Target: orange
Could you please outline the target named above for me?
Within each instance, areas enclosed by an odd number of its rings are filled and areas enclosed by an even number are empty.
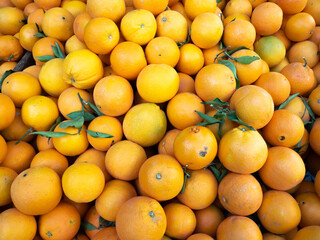
[[[315,86],[316,82],[314,74],[312,69],[299,62],[294,62],[285,66],[280,72],[282,74],[289,80],[291,87],[291,94],[295,94],[299,92],[301,96],[302,95],[306,95],[305,94],[310,92]]]
[[[281,8],[285,15],[286,14],[295,14],[301,12],[305,7],[307,3],[307,0],[276,0],[276,2]]]
[[[100,168],[94,164],[88,163],[77,163],[68,167],[65,171],[62,177],[62,186],[64,194],[71,200],[75,202],[80,203],[90,202],[96,199],[102,192],[104,188],[105,184],[105,180],[104,175]]]
[[[89,21],[86,26],[84,32],[84,41],[86,45],[89,49],[95,53],[100,54],[107,54],[111,52],[114,47],[118,44],[120,36],[119,30],[116,24],[112,20],[102,17],[98,17],[100,18],[95,18]]]
[[[147,65],[147,61],[143,50],[141,46],[136,43],[127,41],[118,44],[111,53],[110,58],[110,62],[112,69],[116,74],[129,80],[135,80],[142,69]]]
[[[59,177],[57,173],[53,170],[47,167],[38,166],[40,167],[31,168],[27,169],[19,174],[15,179],[12,184],[11,189],[11,196],[14,206],[20,211],[25,214],[30,215],[42,215],[48,213],[56,207],[60,201],[62,195],[61,182]],[[28,192],[24,191],[28,187]]]
[[[87,46],[83,42],[78,39],[76,35],[74,35],[68,39],[65,44],[65,49],[67,54],[68,54],[74,51],[82,49],[87,49]]]
[[[300,117],[293,113],[287,110],[281,109],[275,111],[269,123],[262,129],[262,133],[265,139],[268,143],[272,145],[277,146],[291,147],[298,143],[302,137],[304,133],[304,126],[303,122]]]
[[[252,10],[252,6],[249,0],[241,1],[243,0],[230,0],[226,5],[223,11],[224,16],[227,17],[233,14],[243,14],[248,16],[249,17],[251,16]]]
[[[80,41],[84,42],[84,31],[86,26],[88,22],[92,19],[89,13],[87,12],[83,12],[85,13],[81,13],[76,17],[75,18],[73,24],[73,29],[74,33]]]
[[[61,3],[61,0],[49,0],[51,1],[45,0],[34,0],[34,1],[39,7],[45,9],[43,10],[47,10],[55,7],[59,7]]]
[[[296,196],[303,193],[311,192],[315,193],[316,192],[315,187],[317,179],[316,181],[316,178],[314,183],[306,180],[304,180],[299,184],[299,188],[297,190],[294,194]]]
[[[319,116],[320,114],[320,87],[319,85],[310,93],[309,98],[309,102],[308,102],[312,110],[315,114]]]
[[[231,216],[222,221],[217,230],[217,234],[216,236],[218,240],[231,239],[240,239],[242,238],[248,240],[261,240],[263,239],[262,234],[258,226],[254,221],[249,218],[241,216]]]
[[[92,240],[120,240],[116,231],[116,228],[114,227],[107,227],[102,229],[97,233],[93,236]]]
[[[14,122],[16,112],[15,105],[11,98],[6,95],[2,93],[0,93],[0,103],[1,101],[0,110],[0,130],[1,130],[5,129],[10,126],[10,124]],[[2,90],[3,92],[3,87]]]
[[[62,8],[66,9],[68,11],[75,17],[80,14],[86,12],[86,4],[82,1],[69,1],[62,5]]]
[[[217,5],[216,1],[212,0],[205,0],[200,2],[196,0],[185,0],[184,5],[186,14],[190,19],[191,20],[195,19],[195,17],[202,13],[206,12],[210,12],[214,13],[216,11]]]
[[[0,214],[0,239],[2,240],[13,239],[21,239],[30,240],[34,239],[35,236],[37,231],[37,223],[34,216],[32,216],[26,215],[22,213],[15,208],[9,208],[5,210]]]
[[[206,234],[202,233],[197,233],[199,234],[194,234],[188,237],[187,240],[213,240],[213,238]]]
[[[39,32],[35,24],[26,24],[20,29],[19,34],[19,41],[22,47],[28,51],[32,51],[32,49],[35,43],[39,38],[35,36],[34,35]]]
[[[195,83],[193,78],[187,74],[178,72],[179,78],[179,86],[178,93],[187,92],[195,93]]]
[[[81,220],[80,215],[75,207],[70,204],[62,202],[58,206],[48,213],[40,216],[38,222],[39,228],[39,232],[40,236],[44,239],[50,239],[54,238],[59,239],[70,239],[75,236],[78,231],[80,227]]]
[[[290,111],[293,113],[294,113],[300,117],[304,122],[308,122],[310,120],[310,116],[309,112],[306,107],[302,99],[302,97],[297,96],[293,98],[283,109]]]
[[[309,40],[317,44],[320,44],[320,27],[318,26],[316,26],[313,32],[313,33],[308,40]]]
[[[266,143],[258,131],[251,130],[246,127],[242,125],[238,127],[231,130],[224,135],[219,142],[218,153],[219,158],[224,167],[233,172],[238,173],[245,174],[249,174],[257,171],[263,166],[267,159],[268,150]],[[241,148],[237,147],[241,145]]]
[[[87,91],[73,87],[70,87],[66,89],[59,95],[58,102],[58,107],[60,112],[66,119],[70,119],[67,115],[73,112],[80,111],[82,110],[82,105],[79,98],[78,93],[84,101],[90,101],[92,104],[92,97]]]
[[[103,220],[99,214],[97,212],[95,206],[92,206],[86,213],[85,217],[84,218],[84,223],[88,223],[94,226],[95,228],[86,227],[86,225],[85,224],[84,231],[85,229],[85,234],[90,238],[91,238],[100,230],[99,227]]]
[[[319,2],[312,0],[308,0],[306,6],[303,11],[310,14],[315,20],[317,25],[319,25],[320,23],[320,19],[319,15],[320,11],[320,6]]]
[[[10,190],[12,183],[17,176],[18,174],[13,170],[9,168],[5,167],[0,167],[0,180],[1,178],[0,187],[1,191],[0,198],[0,206],[4,206],[12,202],[10,192]]]
[[[305,60],[307,61],[307,65],[311,68],[313,68],[319,61],[319,55],[317,54],[318,50],[318,44],[315,43],[311,41],[304,41],[296,43],[290,48],[290,49],[288,53],[288,58],[290,63],[297,62],[305,63]]]
[[[37,131],[48,131],[59,115],[57,104],[53,100],[48,97],[44,96],[34,96],[27,99],[23,104],[21,110],[21,116],[23,121],[27,126],[31,127]]]
[[[291,41],[287,38],[283,30],[281,28],[280,30],[273,34],[273,36],[274,36],[280,39],[283,43],[287,51],[289,49],[291,45]]]
[[[270,69],[271,72],[280,72],[285,66],[289,64],[289,61],[286,56],[280,63]]]
[[[268,149],[268,157],[266,162],[263,167],[259,170],[259,174],[264,184],[276,190],[288,190],[298,185],[304,178],[306,170],[302,158],[293,150],[289,148],[285,147],[273,147]]]
[[[151,0],[133,0],[132,2],[135,9],[145,9],[149,11],[156,16],[157,15],[162,12],[166,9],[169,2],[169,0],[160,0],[155,2]]]
[[[0,3],[0,7],[14,7],[14,4],[10,1],[12,0],[5,0]]]
[[[261,75],[258,79],[254,84],[255,85],[260,87],[266,90],[272,97],[274,104],[274,105],[278,106],[282,103],[289,97],[291,88],[290,83],[286,77],[280,73],[276,72],[269,72]]]
[[[278,235],[277,235],[270,233],[264,233],[263,235],[263,239],[266,240],[286,240],[286,239]]]
[[[66,83],[71,84],[75,87],[82,89],[88,89],[93,87],[103,76],[103,66],[102,62],[98,56],[90,50],[86,49],[81,49],[68,54],[64,61],[63,66],[63,78]]]
[[[216,45],[220,40],[222,36],[223,32],[223,24],[219,16],[218,17],[215,13],[207,12],[205,13],[199,14],[193,21],[191,27],[191,38],[194,44],[201,48],[207,49],[212,47]]]
[[[320,204],[320,200],[319,196],[315,193],[309,192],[305,193],[301,193],[296,196],[296,201],[297,201],[300,208],[301,214],[301,220],[299,224],[300,227],[304,227],[308,226],[319,225],[320,223],[320,217],[319,212]]]
[[[127,201],[132,198],[137,196],[135,188],[129,183],[121,180],[112,180],[107,182],[104,189],[95,202],[95,206],[97,211],[100,216],[109,221],[115,221],[117,213],[122,205]]]
[[[238,47],[243,46],[248,48],[252,48],[253,43],[254,44],[256,37],[256,31],[254,25],[249,22],[248,21],[239,19],[239,20],[232,21],[225,26],[223,37],[223,41],[226,47],[230,47],[230,49],[234,49]]]
[[[24,24],[22,21],[25,17],[23,11],[17,8],[11,7],[1,7],[0,10],[0,32],[4,35],[14,35],[19,32],[19,31]]]
[[[12,169],[18,173],[18,174],[29,167],[33,157],[34,157],[35,153],[35,151],[33,147],[29,143],[22,141],[18,144],[16,144],[16,141],[11,141],[7,143],[7,152],[6,156],[3,160],[1,166],[8,167]]]
[[[187,20],[184,15],[177,11],[173,9],[172,10],[168,10],[164,11],[158,15],[156,19],[157,25],[157,36],[164,37],[168,37],[178,43],[182,43],[182,42],[186,41],[188,33],[188,24]],[[176,29],[180,29],[177,32]]]
[[[209,65],[210,64],[215,63],[215,59],[218,54],[224,50],[224,48],[222,49],[220,49],[220,44],[218,44],[208,49],[204,49],[202,50],[203,52],[205,63],[205,65]]]
[[[214,205],[210,205],[209,207],[199,210],[195,211],[196,219],[196,227],[195,232],[198,233],[203,233],[207,234],[211,236],[215,236],[216,234],[217,229],[221,222],[223,221],[224,217],[222,210],[217,207]]]
[[[306,239],[311,240],[316,240],[320,234],[320,227],[318,226],[309,226],[301,229],[296,233],[292,239],[293,240],[302,240]]]
[[[218,183],[215,177],[212,172],[208,169],[202,169],[198,170],[195,170],[188,172],[191,176],[187,178],[185,187],[184,192],[179,194],[177,198],[180,202],[189,207],[196,210],[204,209],[208,207],[213,203],[217,196],[218,187]]]
[[[123,136],[122,127],[120,121],[116,118],[108,116],[99,116],[92,120],[88,126],[88,130],[90,131],[104,133],[113,136],[109,138],[99,137],[98,138],[92,137],[88,132],[87,135],[88,140],[92,147],[93,147],[97,150],[102,151],[107,151],[113,143],[115,143],[121,140]]]
[[[236,68],[237,75],[240,83],[240,86],[250,84],[254,82],[259,78],[262,73],[262,61],[258,54],[251,50],[244,49],[236,52],[231,55],[231,57],[236,58],[247,56],[253,57],[257,57],[258,59],[254,61],[249,64],[243,64],[235,60],[232,60]]]
[[[167,132],[161,141],[159,142],[158,147],[158,153],[161,154],[166,154],[174,157],[174,153],[173,148],[174,141],[176,137],[176,136],[182,131],[177,129],[173,129],[168,131]]]
[[[187,169],[196,170],[203,168],[213,161],[217,153],[217,143],[216,139],[214,135],[208,128],[200,126],[192,126],[184,129],[176,138],[174,142],[174,154],[176,158],[183,166],[187,165]]]
[[[268,37],[263,37],[258,40],[254,45],[255,52],[260,56],[262,60],[266,61],[269,66],[269,67],[273,67],[277,65],[284,59],[286,52],[285,46],[284,45],[282,41],[278,38],[274,36],[266,36]]]
[[[38,151],[48,150],[49,149],[53,149],[54,147],[52,142],[52,138],[43,137],[39,135],[37,135],[36,140],[36,146],[37,144]]]
[[[274,109],[274,104],[271,95],[267,91],[260,87],[252,85],[247,85],[241,87],[235,91],[230,100],[230,105],[231,109],[235,110],[238,117],[242,121],[256,129],[259,129],[265,126],[271,119],[273,115]]]
[[[0,66],[0,76],[2,77],[3,74],[8,70],[12,70],[16,67],[17,63],[18,62],[14,62],[10,61],[11,62],[3,62]]]
[[[32,65],[26,68],[21,72],[24,72],[29,73],[38,79],[39,79],[39,74],[42,67],[38,65]]]
[[[180,58],[176,67],[178,71],[190,75],[194,75],[203,67],[204,63],[204,57],[202,52],[200,48],[195,45],[191,43],[187,43],[180,48]]]
[[[136,43],[140,45],[144,45],[148,43],[151,39],[153,39],[156,33],[157,27],[157,23],[154,16],[150,11],[143,9],[138,9],[127,13],[123,18],[122,18],[120,27],[122,35],[127,41],[131,41]]]
[[[41,24],[42,26],[42,19],[45,12],[45,10],[40,8],[38,9],[37,9],[33,12],[29,14],[27,21],[28,24],[36,24],[34,23],[38,24],[40,30],[42,29]]]
[[[294,15],[289,18],[285,26],[284,30],[286,35],[289,40],[294,41],[302,41],[308,39],[312,34],[315,28],[316,24],[314,18],[310,14],[303,12]]]
[[[165,102],[169,100],[174,97],[178,90],[179,86],[179,77],[175,69],[170,66],[166,64],[149,64],[148,66],[144,67],[138,76],[136,84],[140,96],[147,101],[156,103],[160,103]]]
[[[134,97],[132,88],[130,84],[126,79],[119,76],[112,75],[103,78],[96,84],[94,88],[93,93],[94,102],[100,111],[106,115],[111,116],[119,116],[125,114],[131,107],[133,103],[133,99]]]
[[[180,56],[180,51],[175,41],[170,38],[166,37],[157,37],[153,39],[147,44],[147,45],[145,49],[146,58],[149,64],[166,64],[172,66],[170,67],[175,67],[179,60]]]
[[[105,165],[107,170],[114,178],[122,180],[129,181],[136,179],[138,176],[139,170],[141,166],[147,158],[145,151],[141,146],[133,142],[127,140],[123,140],[116,143],[110,147],[105,156]]]
[[[52,169],[61,177],[63,173],[67,168],[69,164],[67,158],[63,155],[53,149],[47,149],[49,150],[40,151],[34,156],[30,164],[30,167],[44,166],[48,167]]]
[[[250,22],[250,17],[247,15],[239,13],[235,14],[232,14],[227,17],[223,20],[223,25],[225,26],[232,21],[242,19],[242,20],[246,20]]]
[[[151,198],[142,196],[137,196],[139,197],[134,197],[124,203],[120,208],[116,217],[116,231],[118,235],[121,240],[140,239],[145,239],[156,240],[160,239],[164,234],[166,230],[167,224],[166,215],[161,205],[155,200]]]
[[[73,24],[74,18],[72,14],[70,12],[63,8],[59,7],[55,8],[52,8],[45,12],[45,13],[42,19],[42,29],[46,36],[55,38],[59,40],[60,41],[65,41],[70,37],[73,35]]]
[[[298,226],[301,218],[301,213],[298,205],[294,198],[288,193],[281,191],[270,190],[265,192],[263,198],[262,204],[258,211],[258,216],[260,221],[265,229],[272,233],[279,234],[283,234],[288,232],[294,228]]]
[[[2,61],[16,61],[20,59],[22,57],[23,53],[23,49],[18,39],[15,37],[11,35],[2,35],[4,36],[0,36],[0,50],[1,48],[0,59]]]
[[[165,234],[168,236],[173,238],[184,239],[188,238],[194,231],[196,226],[196,218],[194,212],[188,207],[182,204],[178,203],[168,203],[164,208],[167,220],[167,228]]]
[[[280,28],[282,23],[283,15],[282,9],[276,4],[271,2],[264,2],[266,3],[262,3],[255,8],[252,13],[251,20],[251,21],[254,26],[256,30],[257,34],[264,36],[269,35],[271,35],[277,32]]]
[[[2,163],[5,158],[7,154],[7,144],[6,140],[1,136],[3,135],[0,135],[0,163]]]
[[[87,10],[91,16],[92,18],[105,17],[110,19],[115,22],[117,22],[124,16],[125,12],[125,1],[123,0],[108,1],[98,0],[87,0]]]
[[[320,155],[320,143],[319,139],[320,125],[320,118],[317,118],[312,127],[309,138],[310,144],[311,147],[316,154]]]

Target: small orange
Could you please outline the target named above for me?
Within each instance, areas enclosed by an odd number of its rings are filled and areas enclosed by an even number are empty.
[[[160,0],[155,2],[151,0],[133,0],[132,2],[135,9],[144,9],[148,10],[153,14],[156,16],[157,15],[162,12],[166,9],[169,2],[169,0]]]
[[[8,96],[2,93],[0,93],[0,103],[1,101],[0,110],[0,130],[1,130],[5,129],[10,126],[10,124],[14,122],[16,112],[15,105],[11,98]],[[2,90],[3,92],[3,89]]]
[[[12,183],[17,176],[18,175],[15,171],[10,168],[4,167],[0,167],[0,180],[1,178],[0,185],[1,190],[0,197],[0,206],[4,206],[12,202],[10,192],[10,190]]]
[[[286,24],[284,29],[285,33],[289,40],[298,42],[299,41],[303,41],[308,39],[312,34],[315,28],[316,24],[314,19],[310,14],[303,12],[294,15],[289,18]]]
[[[215,12],[217,7],[217,3],[213,0],[205,0],[200,2],[196,0],[185,0],[184,3],[185,11],[187,15],[190,19],[191,20],[195,19],[195,17],[202,13],[206,12],[210,12],[214,13]]]
[[[123,0],[108,1],[96,0],[87,0],[87,10],[91,16],[92,18],[105,17],[110,19],[115,22],[117,22],[124,16],[125,12],[125,1]]]
[[[173,148],[174,141],[176,137],[176,136],[182,131],[177,129],[173,129],[168,131],[167,132],[161,141],[159,142],[158,147],[158,153],[161,154],[166,154],[171,156],[174,157],[174,153]]]
[[[11,7],[1,7],[0,10],[0,33],[4,34],[5,35],[14,35],[19,32],[19,31],[24,24],[22,21],[25,17],[23,11],[17,8]]]

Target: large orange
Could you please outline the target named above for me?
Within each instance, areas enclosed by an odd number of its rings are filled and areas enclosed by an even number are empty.
[[[116,230],[118,235],[121,240],[133,240],[144,239],[157,240],[161,239],[164,234],[166,230],[167,224],[166,216],[164,211],[161,205],[157,201],[153,199],[148,197],[139,196],[130,199],[121,206],[118,212],[116,219]]]
[[[314,19],[310,14],[303,12],[296,14],[289,18],[286,24],[284,29],[285,33],[289,40],[294,41],[302,41],[308,39],[312,34],[315,28],[316,24],[315,20]]]
[[[115,22],[117,22],[124,16],[125,12],[125,1],[123,0],[108,1],[98,0],[87,0],[87,10],[93,19],[94,18],[103,17],[108,18],[114,21]]]
[[[1,7],[0,10],[0,23],[1,27],[0,28],[0,32],[4,35],[13,35],[19,32],[19,31],[24,24],[22,21],[25,18],[22,10],[12,7]]]
[[[2,130],[10,126],[10,124],[14,121],[16,112],[15,105],[11,98],[6,95],[2,93],[0,93],[0,102],[2,103],[0,106],[0,130]],[[0,159],[2,159],[1,157]]]

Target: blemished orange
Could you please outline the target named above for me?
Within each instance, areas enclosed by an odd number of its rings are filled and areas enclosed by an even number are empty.
[[[263,198],[262,204],[257,213],[261,223],[269,232],[277,234],[284,234],[288,232],[294,228],[298,226],[301,218],[301,213],[298,204],[294,198],[290,194],[286,192],[273,190],[270,190],[264,193]]]
[[[216,139],[214,135],[208,128],[201,126],[190,126],[181,131],[181,132],[176,138],[174,142],[174,154],[176,158],[183,166],[187,166],[188,169],[195,170],[200,169],[208,165],[215,157],[217,153],[217,143]]]
[[[90,202],[96,199],[102,192],[104,188],[105,184],[105,178],[103,173],[99,167],[94,164],[88,163],[77,163],[68,167],[65,171],[62,177],[62,186],[64,194],[71,200],[78,203],[83,203]]]
[[[203,49],[211,48],[212,47],[216,45],[220,40],[222,36],[223,32],[223,24],[219,16],[218,16],[214,13],[208,12],[198,15],[193,21],[191,27],[191,38],[194,44]]]
[[[312,110],[316,115],[320,116],[320,85],[319,85],[313,90],[312,91],[309,96],[309,102],[308,102]]]
[[[70,12],[63,8],[59,7],[54,7],[56,8],[52,8],[45,12],[42,19],[42,29],[46,36],[55,38],[59,40],[60,41],[65,41],[73,35],[73,24],[74,18],[72,14]]]
[[[130,41],[126,41],[120,43],[115,47],[111,53],[110,58],[110,62],[112,69],[116,74],[129,80],[135,80],[142,69],[147,65],[147,61],[144,52],[143,48],[138,44]]]
[[[45,240],[52,238],[63,239],[70,239],[74,237],[79,230],[81,222],[80,214],[74,206],[68,203],[62,202],[51,211],[45,214],[40,216],[38,222],[38,230],[41,237]]]
[[[316,154],[320,155],[320,143],[319,139],[320,125],[320,118],[317,118],[312,127],[309,138],[310,144],[311,147]]]
[[[10,126],[10,124],[14,121],[16,112],[15,105],[11,98],[8,96],[2,93],[0,93],[0,102],[2,103],[0,106],[0,130],[2,130]]]
[[[86,26],[88,22],[92,19],[89,13],[87,12],[85,12],[80,14],[76,17],[75,18],[73,24],[73,29],[74,33],[80,41],[84,42],[84,31]]]
[[[107,151],[113,143],[115,143],[121,140],[123,136],[123,134],[122,127],[120,122],[117,118],[109,116],[99,116],[92,120],[88,126],[88,130],[90,131],[104,133],[113,136],[109,138],[99,137],[98,138],[92,137],[88,132],[87,135],[88,140],[92,147],[93,147],[97,150],[102,151]]]
[[[122,205],[127,201],[132,198],[137,196],[135,188],[128,182],[115,179],[117,180],[112,180],[106,183],[104,189],[95,202],[95,206],[98,213],[101,217],[109,221],[115,222],[117,213]]]
[[[89,49],[95,53],[100,54],[107,54],[111,52],[114,47],[118,44],[120,36],[119,30],[117,26],[113,21],[108,18],[98,17],[100,18],[94,18],[87,23],[84,32],[84,41],[86,45]]]
[[[186,18],[180,12],[172,10],[166,10],[158,15],[156,19],[157,25],[157,36],[164,37],[168,37],[175,41],[175,42],[180,43],[186,41],[188,33],[188,23]],[[177,32],[176,29],[180,29]]]
[[[319,48],[318,47],[319,45],[311,41],[307,40],[306,41],[302,41],[294,44],[290,49],[288,52],[288,59],[290,63],[295,62],[300,62],[304,64],[306,60],[308,67],[313,68],[319,61],[319,56],[317,53]]]
[[[219,240],[222,239],[222,240],[227,239],[235,239],[242,238],[248,240],[261,240],[263,239],[262,234],[258,226],[254,221],[247,217],[241,216],[229,216],[221,222],[217,230],[216,238]]]
[[[196,216],[196,227],[195,232],[198,233],[203,233],[207,234],[211,236],[215,236],[218,227],[223,220],[225,218],[223,213],[222,210],[214,205],[210,205],[209,207],[199,210],[194,211],[194,212]]]
[[[256,32],[255,28],[251,22],[245,20],[239,19],[238,20],[232,21],[225,26],[224,31],[223,37],[223,41],[226,47],[230,47],[230,49],[234,49],[238,47],[243,46],[248,48],[252,48],[253,43],[254,44],[256,37]]]
[[[191,175],[189,176],[186,181],[184,192],[179,194],[177,198],[180,202],[194,210],[198,210],[206,208],[210,206],[215,200],[217,196],[218,188],[218,183],[215,177],[212,172],[208,169],[201,169],[199,170],[192,170],[187,172]]]
[[[219,143],[218,151],[218,155],[220,160],[224,167],[233,172],[243,174],[248,174],[253,173],[259,170],[265,163],[267,159],[268,150],[267,145],[262,136],[256,131],[250,129],[242,125],[233,129],[226,133],[221,139]]]
[[[160,103],[165,102],[169,100],[175,96],[179,88],[179,76],[174,68],[166,64],[149,64],[148,66],[144,67],[137,77],[137,83],[136,81],[137,90],[142,98],[147,101],[155,103]]]
[[[281,109],[275,111],[270,121],[262,130],[262,134],[265,140],[270,144],[274,146],[278,146],[291,147],[298,143],[302,137],[304,133],[304,126],[303,122],[299,116],[287,110]]]
[[[94,88],[93,93],[94,102],[98,108],[101,112],[108,116],[119,116],[124,114],[132,107],[134,95],[132,87],[128,81],[124,78],[119,76],[112,75],[103,78],[98,81]],[[109,94],[104,94],[107,92]]]
[[[202,119],[195,111],[202,112],[200,113],[205,113],[205,107],[201,100],[196,94],[188,92],[183,93],[179,93],[171,99],[168,103],[166,111],[167,113],[167,117],[171,124],[176,128],[182,130],[187,127],[201,123]]]
[[[290,17],[287,22],[284,30],[286,35],[289,40],[297,42],[307,40],[312,34],[315,28],[316,24],[316,23],[313,17],[309,14],[304,12],[300,12]]]
[[[98,56],[90,50],[86,49],[81,49],[76,51],[69,53],[66,57],[63,64],[63,78],[66,83],[71,84],[75,87],[82,89],[88,89],[93,87],[103,76],[103,66],[102,62]]]
[[[190,43],[188,43],[183,45],[180,49],[180,58],[177,65],[176,66],[177,70],[183,73],[190,75],[194,75],[203,67],[204,63],[204,57],[202,52],[201,49],[194,44]]]
[[[247,216],[252,214],[257,211],[260,207],[262,202],[263,194],[260,184],[256,178],[250,174],[246,174],[228,173],[222,180],[219,184],[218,193],[219,198],[221,203],[223,207],[231,213],[237,215]]]
[[[65,156],[53,149],[47,149],[49,150],[40,151],[34,156],[30,164],[30,167],[44,166],[48,167],[52,169],[61,177],[63,173],[67,168],[69,164],[67,159]]]
[[[9,208],[5,210],[0,214],[0,239],[2,240],[13,239],[21,239],[30,240],[34,239],[35,236],[37,231],[37,223],[34,216],[27,215],[22,213],[18,210],[15,208]]]
[[[164,210],[158,201],[151,198],[142,196],[137,196],[139,197],[134,197],[124,203],[120,208],[116,217],[116,230],[118,235],[120,239],[124,240],[137,239],[145,239],[156,240],[161,239],[164,234],[166,230],[167,225],[167,221],[166,216]]]
[[[157,37],[153,39],[146,45],[145,52],[146,58],[149,64],[167,64],[171,66],[171,67],[175,67],[179,60],[180,56],[180,52],[179,48],[174,40],[168,37]]]
[[[301,214],[301,220],[299,224],[300,227],[312,226],[320,224],[320,217],[319,213],[320,205],[320,198],[316,193],[308,192],[306,193],[302,193],[297,195],[295,198],[300,208]]]
[[[87,10],[91,16],[92,18],[105,17],[117,22],[124,16],[125,12],[125,1],[123,0],[110,1],[96,0],[87,0]]]
[[[53,145],[56,150],[62,154],[66,156],[74,156],[78,155],[82,153],[86,150],[89,145],[89,144],[86,131],[82,129],[79,133],[79,129],[78,129],[74,127],[60,128],[60,124],[55,127],[54,132],[58,132],[67,133],[67,135],[60,137],[54,137],[53,140]],[[81,127],[84,128],[84,126]]]
[[[38,30],[35,24],[26,24],[20,29],[19,34],[19,41],[22,47],[28,51],[32,51],[32,49],[36,41],[40,40],[39,39],[38,37],[34,36],[37,32],[38,34]]]
[[[311,240],[317,240],[317,239],[320,234],[320,227],[318,226],[309,226],[301,229],[296,233],[292,239],[293,240],[302,240],[306,239]]]
[[[169,2],[169,0],[160,0],[155,2],[151,0],[133,0],[132,2],[135,9],[144,9],[148,10],[153,14],[156,16],[157,15],[162,12],[166,9]]]
[[[277,72],[270,72],[262,74],[261,74],[257,81],[253,84],[260,87],[266,90],[272,97],[275,106],[276,105],[277,106],[284,102],[289,96],[290,95],[291,87],[290,83],[286,77],[282,74]]]
[[[22,21],[25,17],[23,11],[20,9],[12,7],[1,7],[0,10],[0,23],[1,27],[0,28],[0,32],[4,35],[15,35],[21,28],[24,24]]]
[[[49,212],[55,208],[59,203],[61,199],[62,193],[61,183],[60,178],[56,172],[50,168],[46,167],[38,166],[40,167],[29,168],[22,172],[16,177],[11,186],[11,195],[12,201],[15,207],[20,211],[25,214],[30,215],[40,215],[45,214]],[[24,190],[28,188],[27,192]]]
[[[230,100],[230,105],[231,109],[235,110],[238,117],[247,124],[256,129],[263,128],[271,119],[273,115],[274,109],[274,103],[271,95],[267,91],[260,87],[252,85],[247,85],[241,87],[235,91]]]
[[[144,45],[148,43],[151,39],[153,39],[156,33],[157,27],[157,23],[154,16],[150,11],[143,9],[138,9],[127,13],[121,20],[120,29],[123,36],[127,41],[131,41],[136,43],[140,45]]]
[[[195,93],[195,82],[193,78],[187,74],[179,72],[178,71],[179,79],[179,88],[177,93],[188,92]]]
[[[273,189],[285,191],[290,189],[296,186],[301,183],[304,178],[306,170],[302,159],[298,153],[291,149],[286,147],[272,147],[268,149],[268,157],[266,162],[263,167],[259,171],[259,175],[263,182],[265,184]]]
[[[194,0],[185,0],[184,3],[185,11],[190,20],[194,20],[196,16],[197,16],[202,13],[206,12],[210,12],[214,13],[215,12],[217,7],[217,3],[213,0],[207,0],[199,2],[200,1]]]
[[[158,153],[161,154],[166,154],[174,157],[173,144],[176,137],[181,131],[182,130],[176,129],[172,129],[168,131],[167,131],[165,135],[161,141],[159,142],[158,147]]]
[[[105,155],[105,165],[107,170],[114,178],[122,180],[129,181],[136,179],[138,176],[139,170],[141,166],[145,161],[147,157],[145,150],[139,145],[133,142],[127,140],[123,140],[118,142],[111,146]]]
[[[194,231],[196,226],[196,218],[194,212],[188,207],[180,203],[168,203],[164,208],[167,220],[167,224],[166,235],[173,238],[184,239],[185,239],[191,235]]]
[[[1,88],[2,93],[10,97],[16,107],[21,107],[24,102],[24,101],[33,96],[40,95],[41,93],[41,87],[39,82],[37,78],[28,73],[22,72],[17,72],[10,74],[5,80],[2,85],[2,90]]]
[[[1,190],[2,188],[0,195],[0,206],[4,206],[12,202],[10,192],[11,187],[12,183],[17,176],[18,175],[15,171],[10,168],[6,167],[0,167],[0,180],[1,178],[0,185]]]
[[[163,201],[171,199],[177,196],[181,190],[183,185],[184,179],[184,175],[182,167],[179,163],[174,157],[167,155],[158,154],[151,157],[146,160],[141,166],[139,172],[139,183],[142,190],[144,192],[149,196],[159,201]]]

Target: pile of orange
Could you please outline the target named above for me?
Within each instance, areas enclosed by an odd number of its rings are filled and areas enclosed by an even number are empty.
[[[52,0],[0,0],[0,240],[166,240],[170,239],[197,240],[320,240],[320,64],[319,60],[320,28],[320,0]],[[21,70],[18,63],[27,52],[31,52],[34,64]]]

